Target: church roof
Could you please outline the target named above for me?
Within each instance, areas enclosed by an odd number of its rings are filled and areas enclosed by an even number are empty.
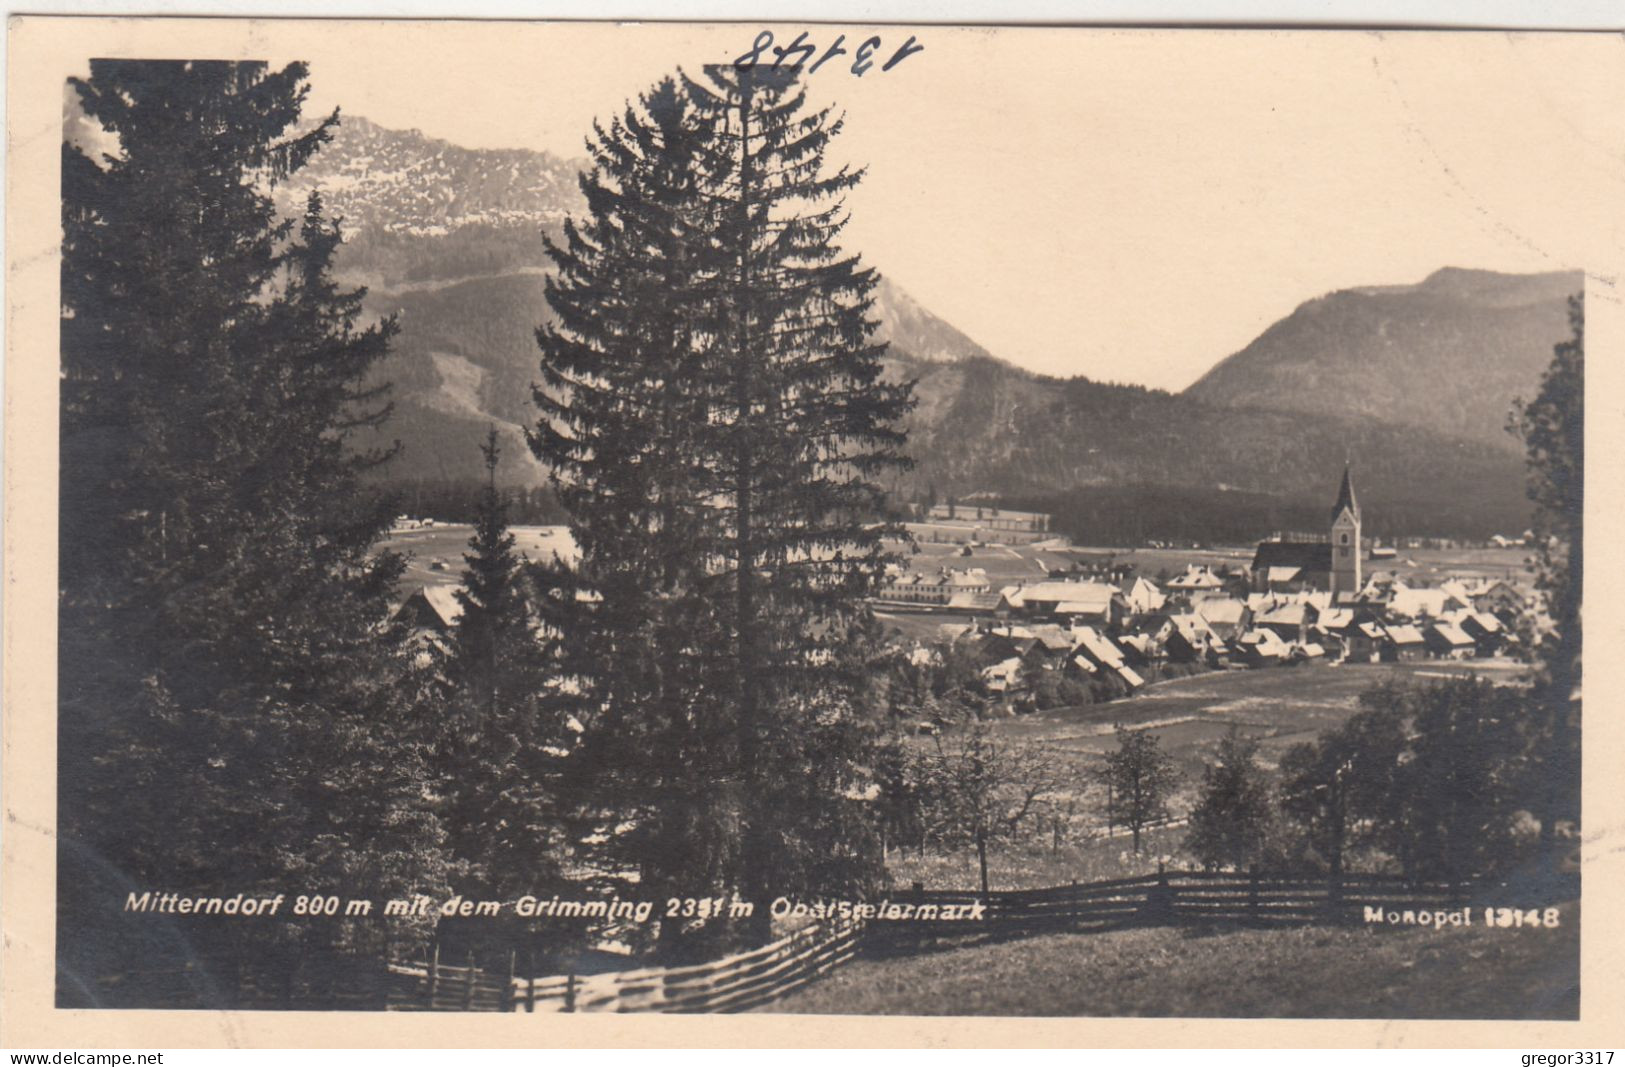
[[[1253,571],[1258,574],[1268,568],[1289,567],[1311,572],[1330,572],[1332,565],[1331,545],[1326,542],[1266,541],[1258,544],[1253,564]]]
[[[1360,512],[1352,485],[1350,469],[1346,464],[1337,498],[1331,509],[1331,521],[1335,522],[1345,509],[1349,510],[1358,521]]]

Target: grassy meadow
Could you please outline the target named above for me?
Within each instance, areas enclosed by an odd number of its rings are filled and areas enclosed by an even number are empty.
[[[789,1013],[844,1014],[1397,1019],[1577,1019],[1579,1011],[1579,903],[1563,904],[1558,928],[1305,927],[1282,929],[1155,927],[1098,933],[1056,934],[897,958],[858,958],[810,986],[762,1010]]]

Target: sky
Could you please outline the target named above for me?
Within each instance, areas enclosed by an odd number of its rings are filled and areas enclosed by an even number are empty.
[[[1618,35],[1269,32],[805,26],[772,26],[780,44],[804,30],[821,51],[844,31],[848,50],[870,33],[881,38],[873,68],[855,78],[849,54],[809,76],[814,97],[843,109],[847,122],[829,160],[867,167],[866,180],[850,194],[846,246],[997,356],[1039,372],[1181,389],[1306,300],[1342,287],[1416,282],[1442,266],[1540,272],[1618,261],[1625,182],[1619,74],[1573,77],[1580,56],[1591,73],[1625,66],[1594,61],[1598,50],[1625,50]],[[311,115],[332,107],[471,147],[526,147],[577,158],[591,124],[676,67],[730,60],[750,48],[761,26],[257,22],[231,44],[240,55],[311,63]],[[879,69],[911,34],[925,49]]]

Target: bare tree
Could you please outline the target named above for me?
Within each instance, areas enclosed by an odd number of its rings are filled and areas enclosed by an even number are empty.
[[[928,785],[933,823],[944,841],[974,845],[977,854],[982,893],[989,891],[988,850],[991,843],[1016,837],[1027,824],[1037,825],[1061,785],[1060,762],[1052,748],[999,737],[988,725],[978,722],[937,737],[934,749],[923,758],[923,778]]]
[[[1134,853],[1139,854],[1143,829],[1167,819],[1167,802],[1179,779],[1173,760],[1160,749],[1160,737],[1143,729],[1134,730],[1117,723],[1115,727],[1118,750],[1107,754],[1098,773],[1099,780],[1108,787],[1108,819],[1127,826],[1132,834]]]

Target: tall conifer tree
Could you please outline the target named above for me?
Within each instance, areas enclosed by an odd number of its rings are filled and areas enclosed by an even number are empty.
[[[553,687],[552,636],[543,630],[538,575],[515,551],[516,541],[508,526],[506,502],[495,478],[501,448],[494,428],[481,447],[488,474],[465,559],[462,588],[455,594],[463,609],[453,630],[447,669],[451,711],[443,744],[445,789],[452,799],[447,824],[454,852],[468,865],[475,889],[497,896],[536,892],[558,875],[562,824],[557,803],[557,784],[570,739],[561,719],[561,704]]]
[[[730,767],[726,710],[703,674],[711,651],[728,639],[711,608],[715,519],[706,484],[704,436],[713,405],[707,382],[714,343],[705,314],[715,286],[715,268],[709,263],[713,210],[703,195],[700,148],[705,131],[674,81],[667,78],[606,126],[596,126],[588,147],[593,167],[580,178],[588,215],[565,223],[562,243],[548,245],[557,269],[545,291],[557,320],[539,329],[542,380],[534,395],[542,416],[531,438],[533,450],[550,464],[581,555],[576,575],[584,593],[557,601],[566,672],[577,684],[576,716],[584,727],[582,745],[570,765],[599,846],[599,860],[607,869],[633,871],[652,897],[713,895],[731,888],[725,876],[734,863],[728,819],[715,794]]]
[[[825,175],[824,152],[841,125],[826,111],[804,111],[805,97],[789,73],[711,69],[704,82],[665,80],[590,143],[595,168],[582,179],[590,217],[551,252],[559,269],[547,292],[558,321],[538,331],[544,355],[535,450],[554,467],[582,549],[581,578],[595,594],[573,643],[578,654],[594,779],[636,785],[604,800],[606,815],[632,815],[613,843],[645,879],[681,895],[734,891],[763,905],[780,890],[835,891],[869,887],[879,876],[878,839],[866,804],[874,725],[864,716],[864,672],[848,638],[865,622],[860,601],[882,566],[877,474],[904,463],[896,422],[908,406],[908,387],[885,383],[868,313],[876,277],[835,245],[845,219],[839,197],[859,179],[849,170]]]
[[[302,63],[270,73],[262,63],[99,61],[74,86],[84,111],[115,143],[99,160],[64,144],[60,633],[59,691],[63,970],[90,977],[109,962],[92,957],[117,942],[96,929],[126,891],[339,893],[384,898],[441,885],[440,829],[427,799],[426,735],[404,710],[402,651],[383,625],[401,560],[370,552],[387,521],[386,506],[357,490],[360,471],[386,457],[348,449],[350,431],[382,422],[389,410],[366,380],[388,349],[393,323],[359,329],[360,293],[338,290],[328,275],[338,236],[313,197],[302,221],[278,217],[269,186],[301,165],[329,138],[337,113],[303,133],[294,132],[306,90]],[[316,946],[360,948],[388,924],[203,927],[177,951],[198,952],[216,935],[243,959],[244,938],[284,937],[289,962]]]
[[[820,891],[851,891],[872,884],[877,874],[875,844],[851,798],[869,790],[863,738],[870,725],[854,714],[859,702],[837,666],[866,613],[860,605],[884,566],[881,476],[907,464],[899,421],[910,405],[910,387],[882,380],[884,344],[871,341],[874,273],[838,246],[847,219],[842,196],[861,180],[861,172],[826,167],[826,152],[844,124],[830,109],[808,109],[804,84],[792,68],[712,66],[683,85],[712,130],[705,149],[718,219],[719,287],[715,305],[719,358],[712,364],[728,416],[711,424],[709,473],[723,512],[721,551],[731,582],[732,653],[718,666],[735,710],[744,797],[742,864],[747,895],[766,900],[786,876]],[[820,856],[814,865],[803,817],[849,826],[833,861]],[[814,796],[800,788],[810,775],[824,778]]]
[[[1516,404],[1508,428],[1525,443],[1528,466],[1527,494],[1535,506],[1532,529],[1536,536],[1536,584],[1545,601],[1526,613],[1521,629],[1527,655],[1533,667],[1530,706],[1531,748],[1525,798],[1540,823],[1542,844],[1550,851],[1557,821],[1580,821],[1582,612],[1584,571],[1585,369],[1584,293],[1569,298],[1570,337],[1557,344],[1534,401]]]

